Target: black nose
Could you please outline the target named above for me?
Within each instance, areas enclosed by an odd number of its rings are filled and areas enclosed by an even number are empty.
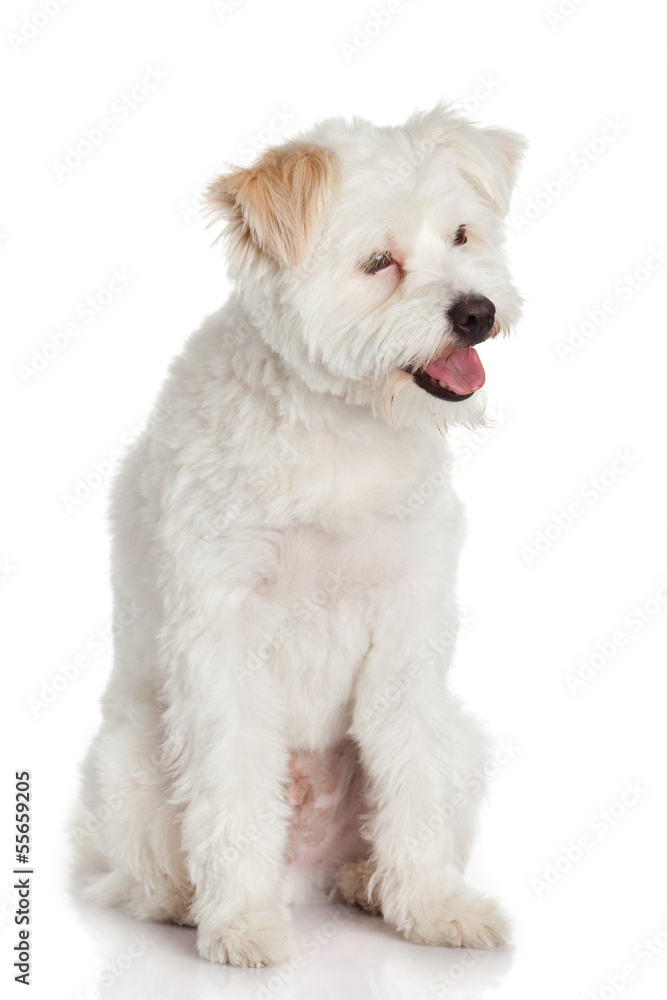
[[[487,335],[493,326],[495,315],[495,306],[489,299],[483,296],[473,296],[456,302],[449,311],[449,316],[453,324],[454,332],[471,346],[481,342]]]

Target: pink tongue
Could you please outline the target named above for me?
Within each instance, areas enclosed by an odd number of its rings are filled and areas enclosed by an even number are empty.
[[[482,387],[485,381],[485,371],[474,347],[457,351],[446,358],[439,358],[425,369],[426,374],[435,379],[443,382],[456,393],[460,395],[471,393]]]

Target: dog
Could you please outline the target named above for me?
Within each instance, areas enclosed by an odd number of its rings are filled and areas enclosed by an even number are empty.
[[[103,722],[85,763],[78,830],[89,861],[88,897],[142,919],[195,925],[199,955],[213,962],[255,967],[280,963],[293,952],[291,906],[320,898],[348,900],[382,916],[412,943],[489,948],[507,941],[508,923],[497,903],[464,881],[481,791],[477,775],[489,757],[488,737],[446,685],[457,619],[455,576],[463,532],[462,507],[450,484],[447,429],[484,424],[484,370],[476,347],[517,324],[522,306],[503,249],[504,221],[526,142],[511,130],[476,126],[442,103],[396,127],[378,127],[363,119],[331,119],[262,153],[252,166],[228,170],[207,189],[213,223],[221,222],[234,289],[224,307],[205,321],[173,363],[152,417],[116,476],[111,503],[113,584],[117,609],[133,601],[135,620],[116,630],[114,667],[103,701]]]

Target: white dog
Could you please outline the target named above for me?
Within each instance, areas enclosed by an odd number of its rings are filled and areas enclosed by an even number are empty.
[[[480,782],[473,776],[488,758],[486,740],[446,686],[456,619],[454,581],[463,528],[461,506],[448,483],[444,427],[482,423],[484,371],[474,346],[515,324],[521,309],[503,253],[503,224],[524,142],[504,129],[479,129],[442,105],[396,128],[332,119],[214,181],[208,194],[216,216],[225,220],[229,265],[237,287],[225,307],[206,321],[173,364],[152,420],[115,481],[113,579],[117,603],[132,602],[138,614],[117,636],[114,669],[103,704],[104,722],[86,763],[81,826],[96,864],[89,895],[139,917],[196,925],[199,954],[213,961],[255,966],[282,962],[291,952],[290,905],[332,892],[381,914],[412,942],[490,948],[506,938],[506,921],[494,902],[467,887],[462,874],[472,839]]]

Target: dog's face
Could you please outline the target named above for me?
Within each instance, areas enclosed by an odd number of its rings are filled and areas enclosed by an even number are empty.
[[[231,267],[245,304],[268,343],[311,388],[342,395],[352,403],[377,404],[395,424],[429,421],[474,423],[482,416],[484,371],[475,347],[496,333],[508,331],[520,316],[520,298],[511,283],[503,250],[503,222],[524,145],[522,138],[505,130],[476,128],[452,112],[440,107],[427,114],[416,114],[403,127],[381,128],[356,119],[351,125],[338,119],[325,122],[301,139],[269,151],[252,167],[223,176],[211,185],[209,199],[227,220]]]

